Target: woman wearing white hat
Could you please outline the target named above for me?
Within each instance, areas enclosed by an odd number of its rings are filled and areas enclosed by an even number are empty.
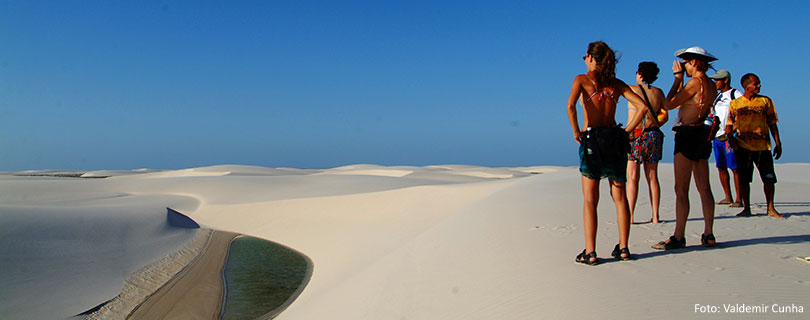
[[[685,248],[685,228],[689,213],[689,185],[693,175],[700,196],[704,219],[704,231],[701,237],[702,246],[713,247],[716,243],[713,233],[714,207],[714,199],[710,188],[708,159],[711,152],[711,120],[707,126],[706,121],[717,93],[714,83],[704,73],[711,67],[710,62],[718,59],[702,48],[697,46],[675,51],[675,56],[682,59],[682,61],[675,60],[672,67],[675,79],[667,98],[666,109],[679,109],[673,128],[675,135],[675,148],[674,165],[676,200],[676,224],[674,234],[667,240],[654,245],[653,249],[666,250]],[[692,78],[684,85],[684,74]]]

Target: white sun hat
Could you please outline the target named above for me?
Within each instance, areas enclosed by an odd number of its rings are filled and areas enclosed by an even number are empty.
[[[707,61],[708,62],[719,60],[715,56],[711,54],[705,49],[699,46],[695,46],[684,49],[681,49],[676,51],[674,55],[680,58],[689,58],[689,57]]]

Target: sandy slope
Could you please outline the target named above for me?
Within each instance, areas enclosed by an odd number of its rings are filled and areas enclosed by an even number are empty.
[[[810,264],[795,260],[796,256],[810,256],[810,164],[777,165],[777,208],[791,217],[781,220],[766,217],[736,218],[736,210],[718,206],[715,227],[719,248],[708,250],[698,246],[703,222],[694,210],[687,228],[688,249],[673,253],[654,252],[649,245],[669,237],[674,227],[674,200],[671,165],[661,164],[662,218],[670,222],[659,225],[636,225],[632,227],[630,249],[638,259],[631,262],[611,262],[608,254],[617,240],[614,209],[604,182],[597,252],[608,263],[592,268],[572,262],[583,246],[580,177],[575,167],[486,168],[467,166],[391,167],[360,165],[323,170],[278,169],[238,166],[222,166],[158,172],[97,172],[114,177],[103,179],[62,179],[35,177],[0,177],[0,215],[11,210],[36,210],[45,206],[77,208],[108,206],[132,208],[133,202],[161,206],[173,205],[206,227],[265,238],[285,245],[308,255],[315,267],[307,288],[278,319],[520,319],[589,317],[604,318],[694,318],[695,304],[719,306],[722,311],[711,318],[738,318],[740,314],[723,313],[723,304],[802,306],[805,314],[749,314],[745,317],[805,318],[809,312]],[[646,219],[649,213],[646,186],[643,182],[636,220]],[[763,213],[761,183],[751,185],[755,212]],[[36,290],[18,284],[5,298]],[[85,253],[106,266],[110,258],[103,254]],[[80,225],[66,222],[58,229],[69,234]],[[60,270],[66,266],[44,263],[36,268]],[[692,209],[699,208],[697,193],[692,191]],[[720,191],[713,171],[715,194]],[[46,286],[34,277],[28,280]]]
[[[165,256],[181,249],[196,236],[197,230],[169,227],[166,223],[166,207],[160,203],[190,205],[194,202],[186,198],[159,195],[121,197],[117,195],[108,197],[92,192],[86,197],[78,197],[74,188],[63,200],[55,200],[56,194],[35,193],[34,196],[45,201],[36,205],[0,205],[0,298],[0,312],[3,319],[53,319],[69,317],[86,311],[119,294],[128,275]],[[3,194],[8,195],[16,190],[5,189]]]

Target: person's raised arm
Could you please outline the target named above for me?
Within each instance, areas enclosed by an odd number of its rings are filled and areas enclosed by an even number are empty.
[[[666,98],[665,107],[668,111],[674,109],[686,102],[696,93],[698,89],[693,81],[687,82],[685,86],[683,84],[685,71],[679,61],[675,60],[672,68],[674,75],[674,82]]]
[[[581,94],[582,88],[579,79],[581,78],[578,76],[573,81],[567,104],[567,110],[570,123],[573,130],[574,139],[580,144],[580,140],[581,132],[579,127],[576,106],[577,100]]]
[[[677,59],[676,59],[673,64],[672,68],[674,76],[674,80],[669,92],[666,96],[665,108],[668,104],[666,102],[670,101],[682,88],[683,86],[684,72],[683,67]],[[669,110],[673,109],[675,108],[667,108]]]

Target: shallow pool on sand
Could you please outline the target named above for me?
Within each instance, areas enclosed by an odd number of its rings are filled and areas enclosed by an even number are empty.
[[[220,319],[264,319],[273,317],[282,311],[295,299],[306,284],[310,276],[311,264],[307,257],[291,249],[269,241],[246,236],[242,236],[235,239],[231,244],[227,260],[224,268],[225,288],[224,304]]]

